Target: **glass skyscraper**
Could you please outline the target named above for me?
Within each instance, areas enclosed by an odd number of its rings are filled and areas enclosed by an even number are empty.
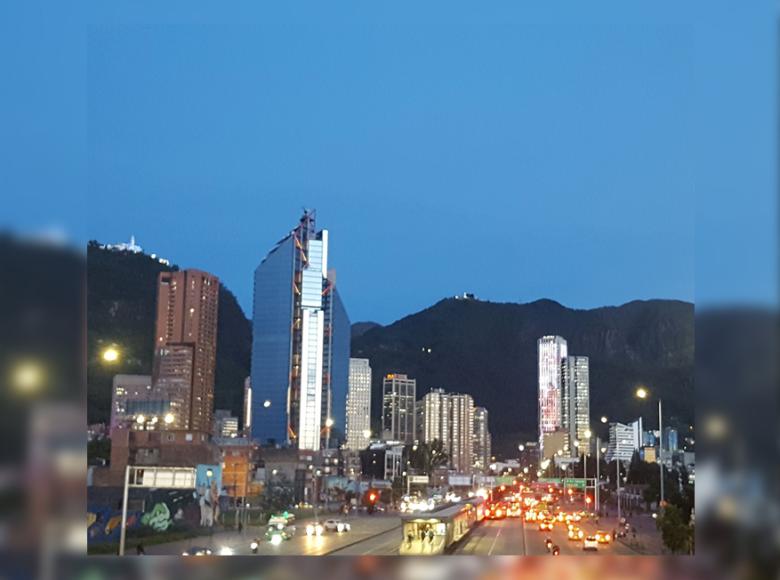
[[[251,369],[252,399],[252,436],[264,444],[289,445],[308,450],[318,450],[324,445],[338,444],[344,431],[350,343],[349,320],[335,286],[335,273],[328,270],[328,230],[316,231],[314,213],[306,211],[297,226],[274,247],[256,269],[254,279],[253,336]]]
[[[370,424],[372,371],[369,360],[364,358],[351,358],[349,362],[349,388],[347,400],[347,417],[346,421],[347,431],[347,441],[346,448],[352,450],[362,450],[368,447],[370,439],[371,422]]]

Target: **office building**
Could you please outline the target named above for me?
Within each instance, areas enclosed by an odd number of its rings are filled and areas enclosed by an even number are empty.
[[[562,378],[563,386],[561,412],[562,416],[562,428],[568,432],[568,437],[564,451],[574,458],[585,451],[590,442],[588,435],[590,422],[589,405],[589,358],[582,356],[568,356],[562,362]],[[579,446],[575,445],[575,441]]]
[[[160,272],[158,281],[153,382],[153,388],[159,398],[170,400],[174,421],[166,428],[210,432],[212,427],[217,338],[217,321],[219,290],[219,280],[213,275],[197,270],[186,270],[171,272]]]
[[[487,409],[483,407],[474,407],[473,435],[473,466],[475,471],[482,472],[487,471],[491,462],[491,438],[489,430],[489,415]]]
[[[111,411],[109,427],[109,433],[123,429],[147,430],[164,428],[165,418],[170,412],[170,400],[157,398],[152,387],[152,377],[148,375],[132,375],[121,374],[113,376]]]
[[[349,373],[346,418],[346,449],[355,451],[365,449],[370,442],[371,428],[370,420],[372,372],[368,359],[358,358],[349,358]]]
[[[678,437],[678,433],[677,429],[670,427],[664,427],[664,453],[668,452],[673,453],[679,449]]]
[[[630,462],[634,453],[643,447],[642,442],[641,418],[628,425],[616,422],[609,424],[609,441],[607,451],[605,455],[605,461],[610,462],[617,459],[623,462]]]
[[[562,389],[563,385],[562,364],[567,356],[567,345],[566,340],[559,336],[545,336],[537,340],[538,354],[538,392],[539,442],[544,456],[544,435],[560,430],[562,427]]]
[[[252,402],[252,437],[267,445],[292,446],[302,450],[316,451],[324,447],[337,447],[345,432],[350,342],[350,323],[336,287],[336,272],[329,268],[328,230],[316,231],[315,212],[305,211],[297,226],[276,244],[256,269],[254,274],[253,335],[251,370]]]
[[[382,424],[382,438],[386,441],[394,441],[408,443],[412,443],[416,435],[416,379],[408,378],[406,374],[390,373],[383,378]]]
[[[237,417],[233,416],[229,410],[216,410],[214,414],[214,427],[213,434],[215,437],[228,438],[233,438],[238,437],[239,432],[238,425],[239,422]]]

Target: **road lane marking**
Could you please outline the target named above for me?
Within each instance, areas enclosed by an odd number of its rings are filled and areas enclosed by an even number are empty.
[[[496,542],[501,533],[502,529],[503,528],[499,527],[498,531],[488,552],[488,556],[492,555],[493,550],[495,547]]]

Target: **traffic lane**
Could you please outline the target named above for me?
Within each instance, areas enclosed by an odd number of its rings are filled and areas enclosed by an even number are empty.
[[[520,518],[507,518],[500,520],[485,520],[474,528],[469,534],[456,548],[452,553],[460,555],[525,555],[526,551],[525,540],[525,533]]]
[[[149,546],[146,551],[149,555],[180,555],[185,550],[195,546],[209,547],[216,556],[223,548],[227,548],[235,555],[252,555],[250,543],[256,538],[258,541],[257,555],[322,555],[360,540],[370,538],[400,525],[400,519],[396,516],[369,516],[365,515],[343,519],[351,524],[351,531],[342,533],[326,532],[321,536],[305,536],[306,521],[295,522],[296,532],[294,536],[278,545],[271,544],[265,537],[267,527],[245,528],[243,533],[234,532],[229,534],[219,533],[212,536],[203,536],[183,541]]]
[[[528,523],[529,530],[527,535],[528,541],[528,555],[545,555],[549,553],[546,548],[545,541],[548,537],[552,540],[553,544],[558,545],[561,555],[591,556],[596,555],[631,555],[636,553],[620,543],[599,544],[597,551],[583,550],[583,543],[580,539],[576,541],[568,539],[568,529],[564,523],[555,523],[552,532],[546,531],[542,532],[538,531],[538,526],[532,526]],[[595,529],[591,530],[581,526],[585,533],[592,533]]]
[[[280,545],[273,545],[262,537],[258,550],[258,555],[323,555],[356,542],[366,540],[400,526],[400,519],[396,516],[362,516],[345,520],[350,523],[351,528],[350,532],[325,532],[320,536],[306,536],[305,531],[305,526],[296,528],[296,534],[291,539],[283,541]],[[240,553],[251,553],[248,545]]]
[[[337,556],[373,555],[377,556],[398,555],[402,536],[400,521],[398,527],[393,528],[383,533],[363,539],[353,540],[353,543],[341,548],[338,548],[325,554]]]

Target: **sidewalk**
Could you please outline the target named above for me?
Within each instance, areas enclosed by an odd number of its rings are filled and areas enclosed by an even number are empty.
[[[642,554],[651,555],[660,555],[666,553],[660,532],[656,527],[656,521],[648,514],[636,514],[630,518],[626,518],[631,527],[626,536],[615,540]],[[616,515],[611,513],[609,517],[601,517],[597,525],[594,519],[588,521],[596,528],[611,533],[619,527]],[[636,536],[632,533],[636,529]]]

